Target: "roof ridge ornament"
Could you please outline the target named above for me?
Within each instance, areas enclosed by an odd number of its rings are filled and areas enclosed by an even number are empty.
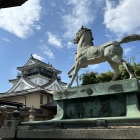
[[[34,54],[31,54],[31,58],[34,58],[33,55]]]

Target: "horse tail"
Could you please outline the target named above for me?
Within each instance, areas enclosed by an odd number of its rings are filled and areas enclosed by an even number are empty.
[[[116,42],[119,44],[126,43],[128,42],[140,40],[140,35],[136,34],[131,34],[127,36],[123,38],[122,38],[120,42]]]

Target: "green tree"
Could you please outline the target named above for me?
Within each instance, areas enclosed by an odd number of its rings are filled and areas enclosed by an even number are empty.
[[[94,84],[97,83],[98,83],[97,78],[98,73],[94,72],[88,72],[87,70],[87,72],[81,75],[80,76],[80,81],[82,81],[82,84],[80,85],[86,85],[93,84],[94,82]]]
[[[97,81],[101,83],[103,82],[107,82],[111,81],[112,77],[113,77],[114,73],[110,71],[108,71],[104,73],[100,73],[97,77],[98,80]]]
[[[111,81],[112,78],[114,74],[114,72],[110,71],[109,71],[102,73],[98,74],[97,72],[89,72],[89,71],[85,73],[80,76],[81,84],[82,85],[96,84],[97,83],[107,82]],[[130,65],[130,61],[129,64],[130,66],[131,64],[131,67],[134,74],[136,78],[140,80],[140,63],[138,63],[134,62],[134,59],[131,63]],[[129,78],[129,74],[128,73],[124,67],[125,66],[121,65],[120,68],[121,73],[119,77],[118,76],[117,80],[127,79]]]
[[[133,72],[136,78],[140,80],[140,64],[133,63],[135,64],[131,65],[133,66]]]

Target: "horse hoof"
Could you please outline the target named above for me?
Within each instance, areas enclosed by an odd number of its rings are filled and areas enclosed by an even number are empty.
[[[132,74],[129,79],[135,78],[134,74],[133,76]]]

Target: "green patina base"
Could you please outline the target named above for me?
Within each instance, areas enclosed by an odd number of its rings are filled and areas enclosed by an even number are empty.
[[[54,100],[56,100],[58,105],[58,112],[55,119],[72,119],[97,118],[95,119],[100,118],[106,117],[109,119],[118,118],[135,118],[133,117],[140,118],[139,105],[140,84],[137,79],[127,79],[129,80],[124,80],[108,82],[106,83],[96,84],[85,86],[71,88],[71,89],[66,91],[64,90],[57,92],[54,93]]]

